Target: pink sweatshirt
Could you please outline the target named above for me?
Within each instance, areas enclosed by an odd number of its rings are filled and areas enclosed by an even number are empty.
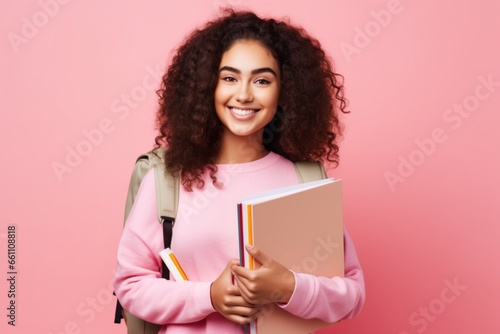
[[[210,297],[210,285],[221,273],[231,258],[238,258],[236,204],[239,198],[270,189],[299,183],[293,163],[272,152],[263,158],[252,162],[240,164],[218,165],[218,178],[224,185],[221,190],[215,187],[206,173],[204,189],[187,192],[181,187],[179,201],[178,214],[175,222],[171,247],[190,281],[178,282],[161,278],[161,260],[158,254],[164,248],[162,230],[157,218],[155,179],[153,170],[146,175],[141,185],[135,202],[124,228],[118,250],[118,261],[114,284],[115,293],[125,309],[139,317],[153,323],[168,324],[162,327],[160,334],[191,333],[243,333],[243,327],[227,320],[213,309]],[[296,283],[295,290],[288,304],[279,306],[296,315],[305,318],[315,317],[330,322],[353,317],[359,313],[364,303],[365,293],[363,274],[351,239],[345,230],[345,277],[322,278],[295,272]]]

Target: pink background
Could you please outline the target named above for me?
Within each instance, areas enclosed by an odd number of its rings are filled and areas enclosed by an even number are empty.
[[[218,4],[231,4],[279,17],[288,16],[319,39],[335,61],[338,71],[343,74],[352,113],[345,117],[346,135],[341,148],[341,166],[330,174],[344,180],[346,224],[352,235],[367,278],[367,302],[360,316],[321,333],[375,333],[394,334],[435,333],[499,333],[498,300],[500,296],[498,258],[500,178],[500,142],[498,134],[500,97],[499,4],[496,0],[468,1],[312,1],[216,0],[188,1],[28,1],[2,1],[0,41],[1,52],[0,127],[2,161],[1,170],[0,269],[1,333],[125,333],[124,325],[113,325],[114,299],[110,285],[115,265],[115,253],[122,226],[123,206],[131,168],[137,155],[151,148],[154,138],[155,88],[173,49],[191,29],[216,15]],[[7,326],[7,225],[17,225],[17,327]],[[66,165],[67,150],[79,150],[85,155],[57,177],[53,164]],[[92,134],[92,145],[85,137]]]

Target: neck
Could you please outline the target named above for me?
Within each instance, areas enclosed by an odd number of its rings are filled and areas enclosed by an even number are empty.
[[[264,146],[262,142],[262,132],[260,131],[254,135],[242,137],[235,135],[229,131],[225,131],[222,136],[220,149],[216,161],[219,164],[233,164],[251,162],[262,158],[268,154],[269,152]]]

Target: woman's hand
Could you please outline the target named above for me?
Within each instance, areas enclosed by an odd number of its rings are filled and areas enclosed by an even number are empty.
[[[210,293],[211,301],[214,309],[230,321],[240,324],[245,324],[251,322],[257,317],[260,306],[249,303],[241,296],[239,288],[233,284],[233,275],[231,271],[231,267],[238,265],[239,261],[236,259],[232,259],[218,278],[211,284]]]
[[[295,277],[292,272],[282,265],[252,246],[245,246],[251,256],[262,265],[259,269],[252,270],[233,264],[232,269],[239,289],[243,298],[250,304],[262,305],[275,302],[280,303],[288,303],[295,288]]]

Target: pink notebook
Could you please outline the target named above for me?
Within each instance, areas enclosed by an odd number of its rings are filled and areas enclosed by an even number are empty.
[[[242,199],[238,204],[240,259],[244,266],[254,270],[260,266],[244,249],[244,243],[253,245],[286,267],[296,272],[310,273],[316,276],[344,276],[343,230],[342,213],[342,193],[341,180],[326,179],[274,190]],[[256,321],[250,325],[250,333],[267,334],[285,333],[290,334],[305,334],[332,325],[317,319],[302,319],[291,314],[274,304],[270,304]]]

